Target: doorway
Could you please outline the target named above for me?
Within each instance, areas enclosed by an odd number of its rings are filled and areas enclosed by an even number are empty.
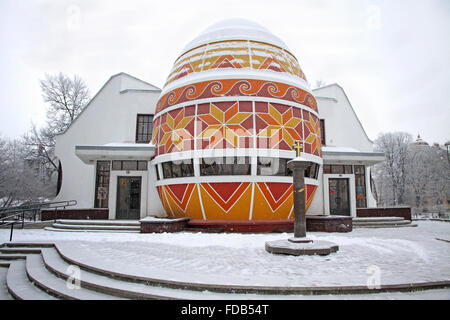
[[[330,214],[335,215],[350,216],[350,206],[349,183],[349,179],[345,178],[329,178],[329,200]]]
[[[119,175],[118,179],[117,194],[116,215],[116,219],[136,220],[140,219],[141,195],[142,179],[141,177],[120,177]]]

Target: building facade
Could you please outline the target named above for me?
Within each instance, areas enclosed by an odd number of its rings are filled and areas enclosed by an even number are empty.
[[[57,200],[77,200],[79,208],[109,208],[109,219],[138,219],[148,216],[167,217],[188,217],[201,220],[215,220],[260,221],[293,219],[292,175],[285,164],[296,155],[291,146],[298,140],[303,144],[303,154],[315,164],[306,172],[307,213],[313,215],[341,215],[356,216],[356,209],[377,206],[371,191],[370,166],[383,160],[383,154],[373,152],[373,147],[342,88],[336,84],[311,90],[296,58],[282,41],[263,27],[245,20],[235,19],[213,25],[186,46],[175,63],[163,90],[124,73],[112,76],[68,129],[56,138],[56,153],[61,163],[61,185]]]

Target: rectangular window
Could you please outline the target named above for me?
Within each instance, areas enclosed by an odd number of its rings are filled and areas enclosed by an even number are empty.
[[[319,169],[319,165],[314,163],[311,166],[306,169],[304,174],[305,178],[317,179]]]
[[[251,166],[249,157],[213,157],[211,158],[203,158],[200,165],[200,172],[202,176],[215,175],[251,175]]]
[[[366,198],[366,194],[365,173],[365,166],[361,165],[356,165],[354,166],[355,176],[356,200],[357,208],[365,208],[367,207]]]
[[[288,162],[292,159],[283,158],[258,157],[257,162],[257,175],[274,176],[293,176],[293,172],[288,167]],[[317,179],[319,169],[319,165],[313,163],[312,166],[306,169],[304,174],[306,178]]]
[[[148,162],[146,161],[138,161],[138,166],[137,170],[142,171],[147,171]]]
[[[332,174],[344,174],[344,166],[342,165],[333,165],[332,164],[331,169]]]
[[[97,161],[96,170],[96,184],[95,191],[94,208],[108,208],[109,183],[110,173],[110,161]]]
[[[136,143],[149,143],[151,142],[153,126],[153,115],[147,114],[138,114],[137,116],[136,133]]]
[[[122,168],[122,161],[113,161],[112,164],[112,170],[121,170]]]
[[[126,161],[122,160],[114,160],[112,163],[112,170],[117,171],[147,171],[147,161],[127,160]]]
[[[320,129],[321,139],[321,143],[322,145],[326,145],[325,132],[325,121],[324,119],[320,119]]]
[[[317,179],[319,169],[319,165],[314,163],[311,167],[309,171],[309,175],[307,176],[305,171],[305,177],[308,177],[313,179]]]
[[[352,165],[324,165],[323,169],[323,173],[326,174],[351,174],[353,173],[353,169]]]
[[[122,170],[126,170],[133,171],[137,170],[137,161],[122,161]]]
[[[291,159],[278,158],[266,157],[258,157],[257,162],[257,175],[268,176],[288,176],[287,161]]]
[[[193,177],[194,175],[194,167],[192,161],[192,159],[185,159],[183,160],[178,160],[166,162],[162,163],[163,175],[164,179],[174,178],[189,177]]]

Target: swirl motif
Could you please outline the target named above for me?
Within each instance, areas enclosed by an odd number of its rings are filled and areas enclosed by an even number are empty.
[[[250,79],[226,79],[222,80],[205,81],[187,85],[173,90],[161,97],[157,104],[156,113],[157,113],[173,105],[198,99],[210,98],[220,96],[246,96],[271,97],[298,103],[303,104],[317,111],[317,107],[315,99],[312,95],[304,90],[297,87],[278,82]]]
[[[243,82],[239,84],[239,91],[243,93],[250,91],[252,87],[250,83],[247,81],[243,81]]]
[[[212,84],[211,89],[212,94],[216,95],[220,95],[223,94],[224,84],[218,81]]]
[[[174,104],[178,100],[176,91],[172,91],[167,95],[167,99],[166,97],[168,103],[170,104]]]
[[[267,88],[268,92],[273,96],[276,97],[280,97],[284,96],[285,89],[284,91],[280,90],[279,86],[273,83],[270,83]]]
[[[190,86],[188,87],[187,87],[185,91],[183,92],[185,92],[187,97],[189,98],[195,96],[196,91],[196,87],[194,86]]]

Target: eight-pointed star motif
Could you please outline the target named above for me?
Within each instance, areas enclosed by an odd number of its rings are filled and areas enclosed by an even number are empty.
[[[208,114],[200,115],[197,117],[207,125],[205,129],[200,133],[199,138],[204,139],[209,139],[209,148],[213,148],[225,139],[228,142],[235,147],[239,147],[239,137],[250,137],[251,133],[242,126],[241,124],[253,114],[249,112],[239,112],[239,107],[238,103],[233,104],[230,108],[225,111],[223,111],[211,103],[210,108],[210,113]]]
[[[308,136],[305,140],[306,143],[310,143],[311,145],[311,153],[314,154],[316,150],[316,148],[320,154],[321,139],[321,135],[320,131],[319,120],[315,120],[311,115],[308,121],[303,122],[306,125],[310,132]]]
[[[193,139],[192,135],[185,129],[186,127],[194,117],[190,116],[185,117],[184,109],[182,109],[177,115],[173,116],[169,113],[167,113],[166,120],[162,123],[160,127],[163,132],[163,135],[158,145],[165,145],[166,152],[170,152],[170,148],[172,144],[180,151],[184,150],[183,149],[183,139]]]
[[[270,104],[269,103],[268,113],[258,113],[258,116],[268,124],[268,126],[260,131],[257,136],[263,137],[270,138],[270,148],[276,147],[281,140],[284,140],[288,146],[292,146],[296,140],[301,140],[301,136],[299,134],[295,129],[301,122],[301,119],[294,117],[292,108],[287,109],[283,114]]]

